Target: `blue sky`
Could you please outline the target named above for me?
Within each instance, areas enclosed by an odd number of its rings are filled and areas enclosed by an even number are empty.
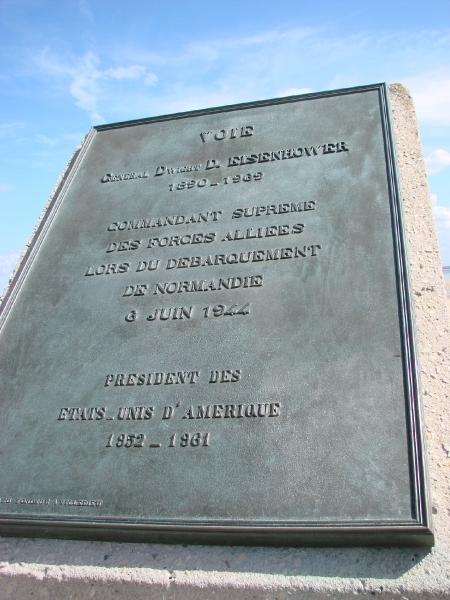
[[[299,0],[224,0],[217,2],[200,0],[163,2],[149,0],[0,0],[0,289],[4,285],[60,173],[75,148],[92,125],[212,106],[386,81],[404,83],[413,93],[417,108],[444,265],[450,265],[450,0],[389,0],[322,0],[314,2]]]

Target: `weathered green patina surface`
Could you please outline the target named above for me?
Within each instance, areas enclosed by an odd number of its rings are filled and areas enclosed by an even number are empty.
[[[380,85],[224,107],[93,128],[69,170],[2,305],[0,340],[0,417],[2,421],[0,483],[1,531],[6,533],[96,538],[179,540],[221,543],[328,544],[432,544],[427,508],[415,355],[399,197],[385,86]]]

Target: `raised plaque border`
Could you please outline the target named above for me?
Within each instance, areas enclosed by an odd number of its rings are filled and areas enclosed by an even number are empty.
[[[37,253],[74,177],[96,133],[106,130],[164,121],[184,119],[189,117],[304,101],[322,98],[377,91],[384,142],[385,156],[390,203],[402,351],[410,470],[412,513],[415,521],[377,520],[328,522],[308,521],[192,520],[82,519],[70,517],[65,519],[25,516],[18,518],[0,513],[0,534],[7,536],[46,537],[73,539],[112,540],[140,542],[222,544],[301,546],[434,546],[434,538],[431,520],[425,445],[423,437],[423,421],[421,404],[419,370],[414,330],[414,318],[410,295],[409,274],[401,198],[387,84],[375,84],[224,106],[114,123],[92,127],[81,146],[72,157],[54,193],[48,202],[34,233],[0,304],[0,331],[14,303]]]

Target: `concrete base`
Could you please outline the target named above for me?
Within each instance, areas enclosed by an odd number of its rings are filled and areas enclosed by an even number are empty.
[[[420,358],[436,540],[436,546],[433,550],[387,548],[313,549],[181,546],[0,538],[0,597],[15,600],[46,598],[123,598],[127,600],[157,598],[166,599],[218,599],[275,600],[302,598],[350,598],[357,594],[370,596],[377,595],[412,600],[416,598],[450,598],[450,420],[448,416],[450,381],[450,324],[435,228],[413,103],[408,90],[395,83],[390,90],[405,215]]]

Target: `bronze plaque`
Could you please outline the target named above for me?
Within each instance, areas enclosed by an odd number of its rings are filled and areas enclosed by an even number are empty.
[[[2,306],[0,338],[0,421],[0,531],[5,534],[106,539],[265,544],[433,544],[428,514],[417,371],[400,201],[385,84],[215,108],[94,127],[75,157],[46,213]]]

